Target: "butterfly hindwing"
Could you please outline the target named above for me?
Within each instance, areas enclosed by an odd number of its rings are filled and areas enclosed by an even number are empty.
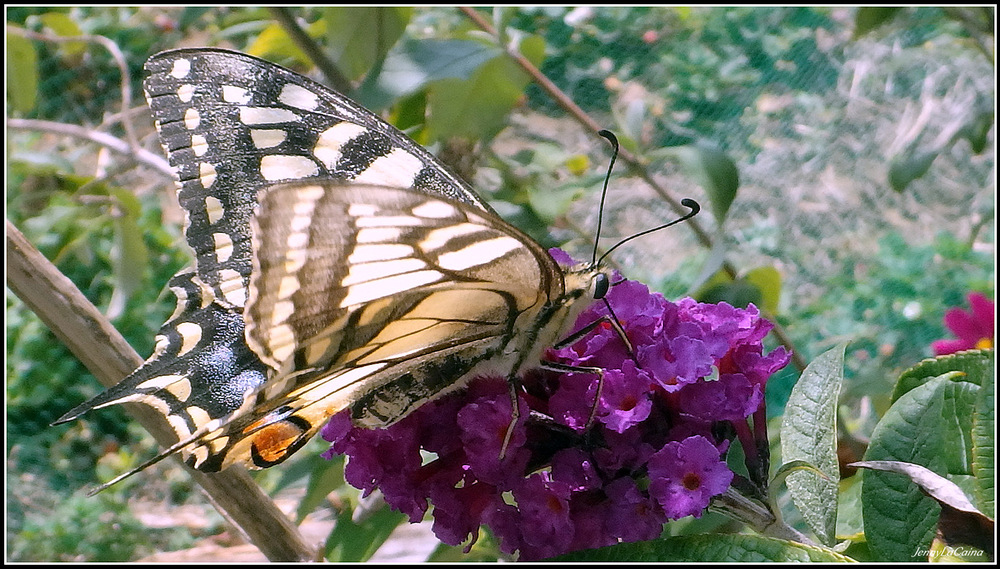
[[[283,372],[289,369],[341,370],[367,366],[394,366],[395,373],[449,348],[489,339],[493,349],[477,348],[479,354],[492,358],[524,324],[521,315],[533,315],[562,282],[556,264],[536,243],[493,215],[457,202],[397,188],[329,182],[284,185],[266,190],[252,224],[255,252],[247,335],[250,345],[269,365]],[[381,386],[378,382],[366,381],[366,391]]]
[[[258,467],[278,462],[303,444],[334,413],[351,406],[355,423],[373,427],[389,425],[430,399],[462,386],[484,362],[493,373],[505,376],[521,366],[533,341],[522,334],[550,318],[540,310],[561,293],[562,279],[554,262],[538,245],[499,218],[463,203],[398,188],[326,181],[277,185],[262,192],[258,213],[251,220],[254,253],[247,313],[247,341],[278,374],[257,393],[254,407],[197,444],[210,447],[217,438],[235,442],[230,454],[252,456]]]

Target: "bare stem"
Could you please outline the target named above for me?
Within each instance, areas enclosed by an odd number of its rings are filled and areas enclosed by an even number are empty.
[[[73,124],[50,121],[30,119],[7,118],[7,124],[8,128],[57,134],[86,140],[105,147],[114,152],[131,158],[138,162],[151,167],[155,169],[171,179],[175,179],[175,175],[172,169],[163,157],[138,147],[132,147],[125,141],[109,134]]]

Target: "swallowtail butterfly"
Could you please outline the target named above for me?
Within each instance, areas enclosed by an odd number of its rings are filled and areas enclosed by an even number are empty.
[[[561,338],[590,300],[603,294],[608,279],[593,265],[562,268],[537,242],[504,221],[463,182],[420,146],[361,106],[308,78],[252,56],[220,49],[180,49],[160,53],[147,61],[144,88],[163,146],[179,178],[178,197],[187,217],[185,237],[195,254],[195,270],[179,273],[169,282],[179,301],[176,311],[160,330],[153,355],[124,381],[67,413],[57,423],[72,420],[88,410],[128,401],[150,405],[165,415],[180,441],[144,466],[177,451],[196,469],[213,473],[235,463],[261,468],[277,464],[301,447],[334,413],[349,407],[356,423],[373,427],[391,425],[424,402],[458,388],[475,375],[500,375],[514,380],[524,368],[539,365],[540,351]]]

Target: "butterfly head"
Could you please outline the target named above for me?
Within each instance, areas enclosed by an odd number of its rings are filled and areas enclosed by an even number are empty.
[[[700,205],[694,200],[686,198],[680,202],[690,211],[681,217],[668,223],[634,234],[619,241],[598,258],[596,239],[592,260],[588,263],[579,263],[566,267],[574,262],[567,254],[557,248],[549,251],[553,258],[564,267],[564,293],[559,304],[565,309],[566,317],[564,322],[574,322],[576,318],[590,302],[600,301],[604,303],[612,325],[617,328],[630,353],[634,352],[607,297],[612,286],[626,281],[618,275],[617,280],[612,281],[612,270],[604,266],[604,260],[613,251],[625,243],[640,236],[666,228],[691,218],[699,213]],[[612,134],[607,133],[614,144],[617,152],[617,144]],[[597,238],[599,241],[601,224],[599,218]],[[583,297],[587,298],[588,302],[575,302]],[[579,332],[570,336],[579,339]],[[604,199],[602,195],[602,213]]]

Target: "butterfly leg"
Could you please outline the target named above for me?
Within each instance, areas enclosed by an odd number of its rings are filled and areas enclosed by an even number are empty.
[[[620,338],[624,344],[628,352],[635,359],[635,354],[633,346],[627,335],[614,313],[610,315],[605,315],[589,323],[560,341],[553,346],[554,349],[561,349],[574,344],[592,331],[592,330],[605,323],[609,324]]]
[[[564,373],[591,373],[598,377],[597,389],[588,419],[585,425],[585,430],[589,430],[593,423],[596,415],[597,407],[602,395],[604,380],[604,368],[593,366],[579,366],[564,364],[557,362],[542,362],[542,369]]]
[[[598,318],[584,326],[579,330],[568,336],[553,346],[557,350],[574,344],[600,325],[607,323],[613,328],[624,344],[629,354],[635,359],[634,348],[625,331],[611,308],[610,304],[604,299],[610,314]],[[577,366],[555,362],[542,361],[542,368],[563,373],[592,373],[598,376],[598,383],[597,390],[585,429],[589,430],[595,418],[598,405],[602,395],[604,379],[604,369],[596,366]]]
[[[630,355],[635,359],[635,352],[632,344],[609,304],[606,303],[610,313],[594,320],[555,344],[552,348],[559,349],[564,348],[577,342],[599,326],[605,323],[609,324],[621,339]],[[547,370],[563,373],[591,373],[598,377],[597,389],[590,413],[584,429],[589,431],[595,419],[597,408],[602,395],[604,380],[604,369],[596,366],[578,366],[556,362],[542,361],[540,367]],[[518,391],[521,383],[516,376],[508,377],[512,408],[512,418],[503,440],[499,458],[503,459],[505,454],[520,414],[518,406]]]
[[[518,400],[518,393],[520,385],[520,381],[516,375],[512,375],[508,380],[509,391],[511,399],[512,411],[511,420],[506,431],[499,454],[499,460],[503,460],[515,427],[520,416]]]

